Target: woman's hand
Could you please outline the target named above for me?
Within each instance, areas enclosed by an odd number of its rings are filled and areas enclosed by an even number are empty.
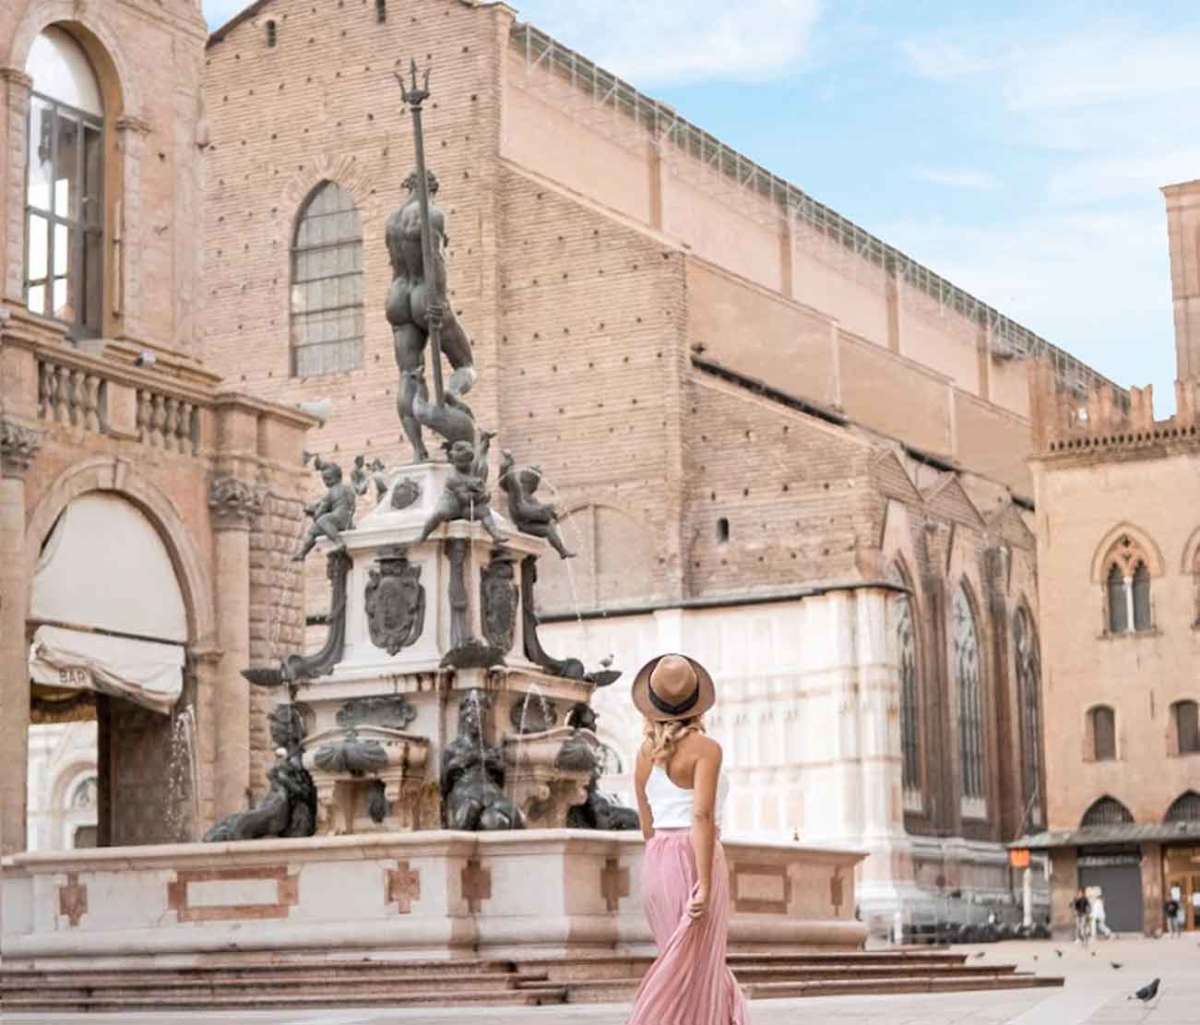
[[[694,890],[688,904],[687,912],[690,919],[697,920],[703,917],[706,912],[709,899],[708,889],[697,885]]]

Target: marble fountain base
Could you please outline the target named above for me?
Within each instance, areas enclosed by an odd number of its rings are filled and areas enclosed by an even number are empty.
[[[604,953],[645,954],[653,950],[641,905],[642,842],[639,834],[550,829],[491,833],[433,831],[27,853],[0,862],[0,957],[6,970],[156,967],[324,960],[570,957]],[[856,852],[732,841],[726,843],[735,907],[731,928],[731,950],[775,952],[860,949],[866,928],[854,918],[854,873],[863,856]]]

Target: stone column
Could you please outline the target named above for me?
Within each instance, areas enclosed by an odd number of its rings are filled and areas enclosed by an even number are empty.
[[[39,433],[11,419],[0,417],[0,747],[7,767],[0,775],[0,854],[19,852],[25,848],[28,727],[30,718],[30,697],[25,634],[29,595],[25,546],[26,504],[24,475],[40,444]]]
[[[231,476],[219,476],[212,481],[209,498],[215,536],[216,572],[217,635],[221,653],[217,671],[211,681],[213,717],[207,728],[215,735],[214,819],[243,808],[247,802],[250,779],[250,702],[249,685],[240,672],[250,664],[250,527],[264,504],[262,494],[250,484]]]

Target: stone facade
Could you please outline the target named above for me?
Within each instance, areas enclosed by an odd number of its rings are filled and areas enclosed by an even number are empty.
[[[448,223],[451,300],[472,337],[479,382],[469,398],[478,418],[519,461],[540,463],[577,560],[543,563],[539,595],[558,651],[616,656],[626,670],[663,647],[692,645],[719,666],[723,705],[713,726],[733,752],[737,829],[787,840],[796,831],[872,849],[859,896],[880,922],[901,904],[929,917],[983,915],[972,899],[1002,902],[1011,894],[1004,842],[1043,820],[1036,657],[1038,623],[1025,356],[1044,357],[1072,388],[1101,380],[1080,363],[529,26],[505,6],[422,0],[404,6],[315,8],[295,0],[262,0],[209,38],[204,83],[210,145],[205,149],[205,356],[241,389],[289,402],[331,400],[334,414],[308,441],[314,451],[347,464],[358,453],[395,465],[411,458],[394,413],[398,380],[383,305],[390,277],[382,233],[412,162],[411,130],[392,71],[413,56],[432,62],[434,98],[426,109],[427,149]],[[333,374],[293,375],[292,246],[308,201],[324,183],[334,183],[357,208],[363,325],[352,364]],[[601,700],[602,726],[623,753],[637,740],[621,684]],[[908,689],[898,669],[899,602],[909,592]],[[307,589],[310,618],[324,612],[326,585],[312,566]],[[1021,617],[1036,656],[1019,662],[1013,624]],[[961,793],[965,746],[984,782]],[[820,756],[801,750],[801,725],[829,748]],[[973,733],[960,739],[961,701],[972,700]],[[965,691],[954,670],[963,651],[971,662]],[[956,609],[972,644],[954,635]],[[818,812],[819,795],[833,793],[834,806]]]
[[[249,687],[239,674],[255,652],[299,643],[300,577],[271,554],[289,545],[298,525],[303,436],[312,418],[222,388],[219,378],[198,362],[195,300],[201,245],[199,154],[206,141],[200,89],[205,33],[198,5],[187,0],[91,5],[55,0],[21,0],[0,10],[0,129],[7,158],[0,166],[0,582],[0,745],[10,761],[25,766],[31,723],[61,720],[61,688],[30,692],[29,647],[32,634],[46,623],[30,619],[31,596],[48,537],[75,501],[101,494],[130,508],[166,553],[176,585],[167,593],[139,593],[128,614],[151,613],[161,601],[182,601],[182,619],[183,693],[170,717],[145,710],[121,698],[83,694],[71,700],[72,716],[98,719],[97,839],[100,843],[192,838],[217,816],[242,806],[252,781]],[[91,211],[98,242],[98,318],[89,332],[29,311],[26,286],[30,271],[26,192],[31,100],[35,93],[28,55],[46,29],[63,33],[97,87],[105,143],[92,169],[100,209]],[[26,848],[27,777],[24,768],[0,775],[0,852]],[[86,559],[71,569],[81,593],[123,593],[127,581],[95,579]],[[74,191],[73,169],[62,163],[53,178],[55,196]],[[56,622],[77,634],[115,637],[95,622]],[[234,481],[253,501],[209,501],[234,494],[223,482]],[[75,263],[65,273],[72,289],[83,289]],[[44,161],[51,148],[39,137],[37,158]]]
[[[1200,881],[1193,866],[1200,847],[1200,748],[1195,735],[1200,584],[1200,527],[1194,514],[1200,499],[1200,364],[1194,307],[1200,284],[1195,212],[1200,204],[1200,183],[1166,188],[1177,347],[1176,413],[1166,420],[1154,419],[1152,389],[1132,389],[1129,397],[1099,388],[1084,396],[1062,391],[1044,366],[1034,373],[1036,444],[1033,468],[1037,506],[1038,559],[1044,639],[1046,717],[1055,727],[1046,749],[1049,833],[1032,840],[1054,852],[1054,923],[1065,930],[1071,924],[1070,902],[1077,886],[1097,882],[1099,871],[1109,872],[1107,904],[1112,925],[1113,891],[1128,891],[1126,927],[1155,933],[1165,928],[1162,905],[1170,888],[1178,887],[1189,928],[1200,926]]]

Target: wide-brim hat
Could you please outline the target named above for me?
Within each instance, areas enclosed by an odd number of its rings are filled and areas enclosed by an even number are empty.
[[[650,720],[663,722],[697,717],[711,708],[715,702],[715,687],[712,677],[702,664],[688,656],[671,653],[665,653],[650,660],[637,672],[632,685],[632,699],[639,711]],[[660,669],[660,663],[669,659]]]

